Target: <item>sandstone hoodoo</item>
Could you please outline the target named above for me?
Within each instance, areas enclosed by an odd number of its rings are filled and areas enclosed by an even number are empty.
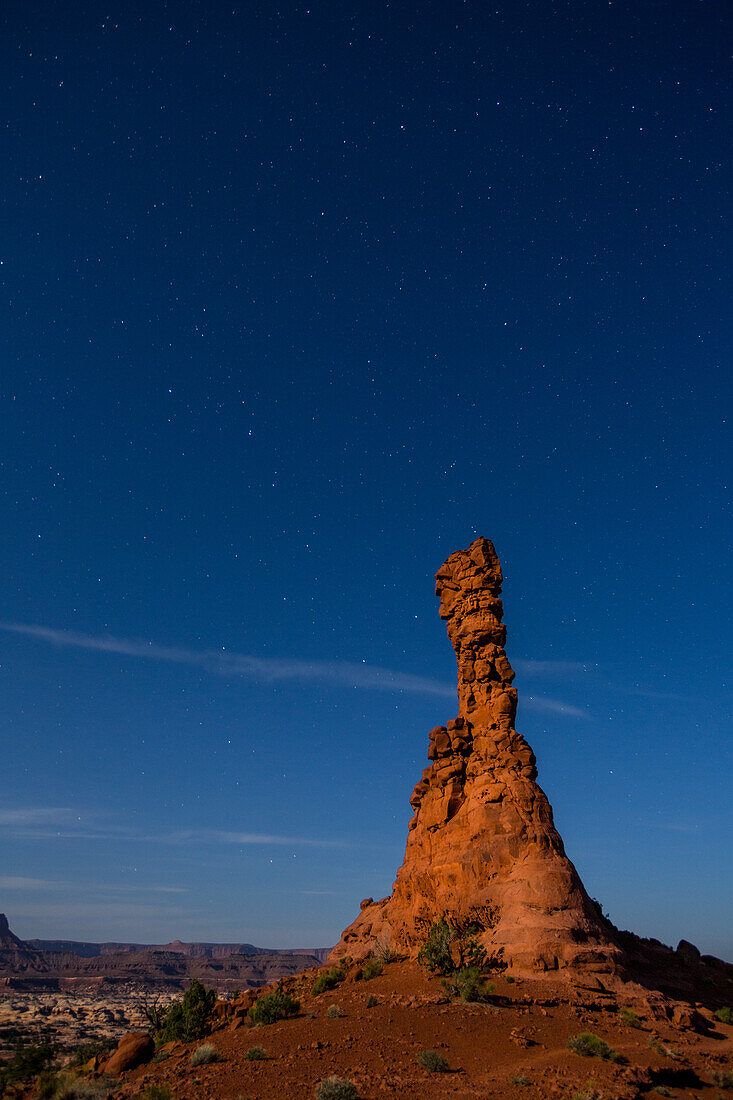
[[[376,940],[414,957],[424,940],[431,924],[442,917],[459,930],[471,928],[495,962],[518,970],[544,971],[565,968],[613,971],[621,953],[609,928],[590,900],[554,826],[551,805],[536,779],[535,757],[527,741],[513,728],[518,703],[513,671],[505,653],[506,628],[502,621],[502,569],[491,541],[480,537],[466,550],[453,553],[436,574],[436,592],[458,664],[459,716],[429,733],[429,762],[410,799],[415,812],[410,824],[405,856],[389,898],[362,903],[362,911],[330,955],[333,960],[349,955],[359,958],[371,951]]]

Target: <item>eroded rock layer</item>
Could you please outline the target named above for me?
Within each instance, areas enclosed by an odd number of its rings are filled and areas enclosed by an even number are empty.
[[[436,592],[458,664],[459,716],[429,733],[429,762],[410,799],[415,812],[410,824],[405,856],[390,897],[377,902],[367,899],[358,918],[346,929],[330,958],[365,956],[378,940],[414,956],[432,922],[443,916],[456,927],[478,926],[482,943],[494,959],[516,969],[551,970],[567,967],[613,970],[619,954],[609,929],[590,900],[554,826],[551,805],[536,779],[535,757],[528,743],[514,728],[517,700],[513,671],[505,653],[506,630],[501,599],[502,569],[491,541],[480,537],[466,550],[452,554],[436,574]]]

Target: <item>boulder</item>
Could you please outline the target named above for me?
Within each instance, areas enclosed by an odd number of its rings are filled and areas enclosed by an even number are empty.
[[[154,1053],[154,1043],[152,1038],[149,1034],[142,1032],[129,1032],[121,1038],[116,1049],[104,1067],[104,1073],[114,1076],[137,1067],[149,1061]]]

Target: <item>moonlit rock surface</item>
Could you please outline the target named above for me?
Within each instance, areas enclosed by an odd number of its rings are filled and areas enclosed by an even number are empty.
[[[518,970],[544,971],[570,967],[603,971],[614,970],[619,951],[565,851],[547,797],[538,784],[535,757],[527,741],[513,728],[518,703],[513,671],[505,653],[506,630],[501,599],[502,571],[492,542],[480,537],[466,550],[453,553],[436,574],[436,592],[458,664],[459,716],[429,733],[429,764],[409,799],[414,809],[404,858],[390,897],[365,906],[331,953],[332,961],[348,955],[358,959],[372,950],[375,939],[414,957],[433,922],[443,916],[456,927],[479,926],[481,943],[494,960]]]

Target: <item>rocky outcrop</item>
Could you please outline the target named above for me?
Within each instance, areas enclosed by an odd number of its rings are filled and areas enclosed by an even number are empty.
[[[436,592],[458,664],[458,716],[429,732],[429,762],[410,799],[413,809],[405,855],[390,897],[375,903],[369,898],[330,956],[333,961],[348,954],[358,959],[371,950],[376,939],[415,956],[431,924],[442,916],[458,929],[473,927],[493,960],[517,970],[554,970],[565,967],[612,971],[620,954],[611,930],[589,898],[555,828],[550,803],[537,782],[536,759],[529,745],[514,727],[517,704],[514,674],[505,652],[506,630],[501,599],[502,571],[494,546],[482,537],[465,550],[452,554],[436,574]]]
[[[0,976],[6,973],[22,973],[35,968],[39,965],[39,955],[11,931],[6,915],[0,913]]]

